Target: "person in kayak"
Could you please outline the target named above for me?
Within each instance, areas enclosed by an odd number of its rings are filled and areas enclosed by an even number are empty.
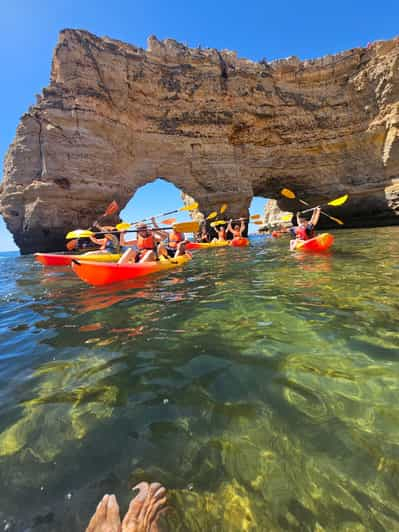
[[[137,238],[133,240],[127,241],[125,239],[125,232],[121,231],[120,243],[124,252],[118,262],[119,264],[145,262],[152,262],[158,260],[158,252],[157,247],[159,243],[167,237],[167,233],[163,231],[154,231],[148,228],[145,223],[140,223],[137,227]],[[152,222],[156,223],[153,217]],[[133,249],[134,246],[137,250]]]
[[[213,239],[213,241],[226,241],[227,239],[227,231],[225,226],[223,225],[219,226],[215,226],[214,229],[218,236]]]
[[[209,243],[210,241],[209,233],[207,232],[206,223],[204,222],[202,222],[200,231],[196,236],[196,241],[200,243]]]
[[[236,238],[240,238],[242,237],[245,230],[245,223],[244,218],[240,218],[239,221],[241,222],[240,226],[239,224],[232,225],[233,220],[231,219],[227,227],[227,231],[233,234],[233,239]]]
[[[158,247],[158,255],[161,256],[162,255],[166,258],[175,258],[181,256],[185,254],[185,245],[187,242],[184,233],[176,231],[173,227],[170,232],[161,231],[154,218],[153,221],[154,228],[158,230],[161,234],[166,235],[167,240],[167,244],[160,243]]]
[[[95,244],[100,246],[99,250],[88,252],[85,255],[104,253],[116,254],[120,253],[120,245],[119,240],[117,234],[114,234],[117,228],[110,226],[105,226],[100,228],[100,231],[105,234],[102,238],[98,238],[94,236],[89,237],[91,241]],[[110,233],[106,233],[107,230]]]
[[[290,241],[290,251],[295,250],[298,244],[315,237],[314,229],[317,224],[319,220],[321,211],[320,207],[316,207],[313,211],[312,216],[310,221],[300,212],[297,213],[297,226],[290,228],[290,232],[295,238]]]

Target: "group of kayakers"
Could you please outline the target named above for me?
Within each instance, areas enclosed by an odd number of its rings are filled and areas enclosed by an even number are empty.
[[[241,218],[237,220],[241,223],[240,224],[236,223],[233,226],[233,220],[231,219],[227,224],[217,225],[213,226],[214,231],[217,233],[217,237],[212,238],[208,230],[205,222],[202,223],[199,233],[196,236],[196,241],[202,243],[208,243],[214,241],[227,241],[228,237],[227,233],[231,233],[234,238],[241,238],[243,235],[246,228],[245,218]]]

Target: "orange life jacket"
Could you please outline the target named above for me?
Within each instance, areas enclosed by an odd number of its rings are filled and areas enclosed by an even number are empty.
[[[298,239],[305,240],[305,241],[310,239],[314,237],[314,233],[313,228],[312,228],[308,226],[304,227],[303,226],[299,226],[295,228],[295,232]]]
[[[179,232],[174,231],[168,235],[168,244],[170,248],[175,249],[177,248],[178,243],[184,241],[184,234]]]
[[[155,250],[156,248],[156,243],[154,238],[152,234],[148,235],[150,236],[144,237],[138,234],[137,241],[137,246],[139,250]]]

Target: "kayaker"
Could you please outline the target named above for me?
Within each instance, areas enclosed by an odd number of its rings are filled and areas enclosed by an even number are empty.
[[[242,237],[245,230],[245,223],[244,218],[240,218],[239,221],[241,222],[240,226],[239,224],[232,225],[233,220],[231,219],[227,227],[227,231],[228,231],[233,234],[233,238],[240,238]]]
[[[226,241],[227,239],[227,231],[225,226],[223,225],[221,226],[215,226],[214,229],[218,235],[218,237],[213,239],[213,241]]]
[[[315,237],[314,229],[317,224],[319,220],[321,211],[320,207],[316,207],[313,211],[310,221],[299,211],[296,216],[297,220],[297,226],[290,228],[290,232],[295,238],[290,241],[290,251],[295,250],[298,244]]]
[[[86,253],[86,255],[102,253],[107,253],[116,254],[120,253],[120,245],[118,236],[112,233],[116,231],[116,228],[111,226],[105,226],[100,228],[101,232],[105,234],[102,238],[98,238],[94,236],[89,237],[92,242],[100,246],[98,250]],[[105,232],[109,230],[109,233]]]
[[[196,241],[200,243],[206,243],[210,242],[209,234],[207,231],[206,224],[203,222],[201,226],[201,230],[200,231],[196,236]]]
[[[173,227],[170,232],[161,231],[154,218],[153,223],[154,228],[162,232],[162,234],[166,234],[167,244],[160,243],[158,247],[158,254],[164,256],[168,258],[175,258],[181,256],[185,254],[185,245],[187,242],[184,233],[176,231]]]
[[[118,263],[122,264],[131,262],[132,263],[157,261],[158,255],[157,245],[168,236],[165,231],[149,229],[145,223],[140,223],[137,227],[137,238],[133,240],[127,241],[125,239],[125,232],[121,231],[120,243],[123,248],[127,248],[124,252]],[[154,217],[151,221],[156,224]],[[137,250],[133,249],[134,246]]]

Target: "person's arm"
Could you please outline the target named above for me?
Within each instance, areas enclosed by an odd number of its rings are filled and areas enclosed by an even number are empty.
[[[136,246],[137,244],[137,238],[133,240],[127,241],[125,238],[125,232],[123,231],[121,231],[120,236],[120,245],[123,246]]]
[[[245,223],[243,218],[241,218],[240,234],[241,238],[242,236],[242,235],[245,229]]]
[[[232,224],[231,226],[232,222],[232,219],[230,219],[226,229],[226,231],[233,233]]]
[[[296,214],[296,225],[298,228],[300,224],[299,221],[299,217],[301,213],[299,210]]]
[[[160,230],[155,218],[153,217],[151,220],[152,223],[154,228],[158,230],[155,232],[154,230],[153,235],[153,236],[157,235],[160,240],[164,240],[164,239],[168,238],[168,232],[166,231]]]
[[[313,212],[310,222],[313,226],[316,226],[319,220],[321,211],[320,207],[316,207]]]
[[[102,238],[103,239],[97,239],[95,236],[91,235],[89,237],[92,242],[98,245],[102,246],[104,244],[104,240],[106,239]]]

